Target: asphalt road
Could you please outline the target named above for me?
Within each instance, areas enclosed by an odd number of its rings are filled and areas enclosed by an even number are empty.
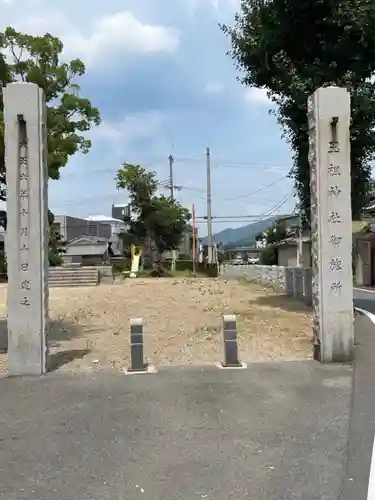
[[[341,500],[373,500],[367,498],[368,483],[375,429],[375,326],[370,319],[363,315],[358,315],[355,322],[355,339],[356,345],[353,378],[353,388],[351,405],[346,470]]]
[[[55,373],[39,378],[0,379],[0,500],[7,500],[202,500],[335,500],[341,497],[346,470],[346,457],[352,390],[352,367],[342,365],[324,366],[311,360],[306,362],[256,363],[244,370],[222,370],[216,367],[194,368],[167,368],[155,374],[125,376],[111,372],[77,376]]]
[[[354,305],[375,314],[375,290],[374,292],[370,292],[360,289],[356,289],[355,287],[354,292]]]

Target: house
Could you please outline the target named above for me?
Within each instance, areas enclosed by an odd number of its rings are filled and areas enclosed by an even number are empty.
[[[300,242],[298,237],[292,236],[285,239],[273,245],[277,251],[278,266],[293,267],[298,267],[298,255],[299,245],[302,244],[302,262],[299,264],[303,267],[311,267],[311,239],[309,235],[303,235]]]
[[[122,255],[122,241],[119,235],[126,230],[126,226],[124,222],[105,215],[95,215],[85,218],[79,218],[66,215],[56,215],[54,221],[53,228],[59,232],[66,243],[65,248],[66,252],[62,256],[64,263],[79,263],[83,265],[89,265],[100,264],[110,241],[112,245],[115,254]]]
[[[69,242],[83,235],[95,236],[101,238],[105,238],[110,239],[111,235],[111,227],[107,223],[103,224],[98,221],[92,221],[88,219],[74,217],[66,215],[55,215],[54,221],[52,228],[60,233],[64,241]]]
[[[84,219],[91,222],[102,225],[107,225],[111,230],[109,239],[112,243],[112,247],[115,254],[123,255],[123,240],[122,236],[127,232],[127,225],[123,220],[108,216],[104,215],[94,215]]]
[[[62,256],[65,264],[78,264],[92,266],[101,264],[103,256],[108,246],[109,238],[87,235],[82,235],[68,242],[65,248],[66,252]]]
[[[353,221],[352,225],[353,243],[353,260],[356,265],[357,273],[357,284],[366,284],[371,285],[371,274],[369,264],[372,245],[374,248],[374,272],[375,270],[375,234],[367,233],[363,232],[368,224],[366,221]],[[309,232],[305,231],[301,238],[293,236],[288,237],[274,245],[277,251],[278,265],[288,267],[297,267],[298,263],[298,254],[299,244],[302,248],[302,262],[299,264],[303,267],[311,267],[311,238]],[[375,286],[375,275],[373,282]]]

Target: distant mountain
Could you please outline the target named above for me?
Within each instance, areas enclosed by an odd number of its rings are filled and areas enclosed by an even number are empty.
[[[272,217],[240,227],[235,229],[231,228],[225,229],[219,232],[214,235],[214,239],[217,244],[221,244],[226,247],[229,244],[234,247],[235,246],[249,246],[255,243],[255,236],[259,233],[264,231],[271,226],[272,226],[275,221],[280,218],[280,214],[276,217]],[[207,244],[207,238],[203,238],[203,244]]]

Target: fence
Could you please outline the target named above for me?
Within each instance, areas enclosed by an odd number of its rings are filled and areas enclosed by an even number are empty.
[[[248,265],[229,265],[225,264],[221,266],[220,277],[224,279],[238,279],[243,278],[258,284],[272,288],[278,293],[283,294],[301,300],[305,301],[308,305],[312,305],[312,273],[311,268],[291,268],[280,266]]]

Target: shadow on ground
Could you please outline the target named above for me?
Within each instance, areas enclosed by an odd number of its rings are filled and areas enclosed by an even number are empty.
[[[281,308],[287,311],[294,312],[300,312],[307,313],[312,311],[312,307],[305,304],[302,300],[298,301],[286,296],[282,295],[271,295],[259,297],[254,301],[260,305],[264,306]]]
[[[92,351],[89,349],[74,349],[72,350],[65,350],[50,354],[48,360],[48,371],[54,371],[65,365],[70,363],[76,359],[81,359]]]
[[[63,319],[58,320],[50,320],[50,327],[48,337],[48,341],[51,346],[59,346],[61,342],[67,341],[77,337],[82,337],[82,327],[78,324],[71,321],[67,321]]]
[[[52,320],[50,323],[50,327],[48,337],[48,346],[52,351],[57,350],[57,352],[51,352],[49,356],[49,370],[52,371],[57,369],[64,365],[69,363],[76,359],[81,359],[86,355],[90,353],[91,349],[64,349],[63,343],[77,337],[82,336],[82,327],[78,324],[69,321],[61,320]],[[0,318],[0,353],[7,353],[8,347],[8,335],[7,322],[6,318]]]

